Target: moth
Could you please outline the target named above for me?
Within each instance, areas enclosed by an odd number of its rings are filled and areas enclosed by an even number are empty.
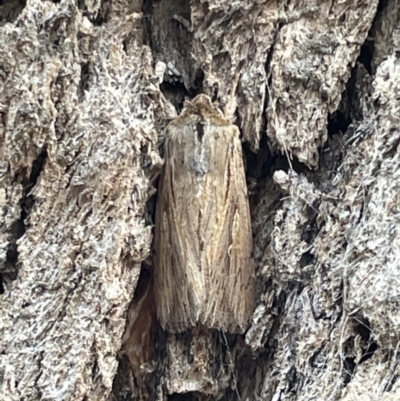
[[[168,124],[164,145],[164,163],[159,183],[155,225],[155,278],[154,282],[157,317],[163,329],[174,333],[184,331],[198,325],[239,334],[246,330],[253,311],[254,297],[254,267],[251,259],[252,247],[252,236],[248,198],[239,129],[228,120],[208,96],[202,94],[186,104],[180,116]]]

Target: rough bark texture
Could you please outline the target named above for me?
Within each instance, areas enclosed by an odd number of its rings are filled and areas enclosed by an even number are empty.
[[[8,400],[225,400],[399,400],[400,264],[400,188],[399,123],[400,63],[400,3],[396,0],[250,0],[77,1],[3,1],[0,5],[0,400]],[[236,121],[244,140],[257,272],[256,306],[250,326],[244,336],[197,328],[181,334],[165,333],[155,321],[151,253],[155,179],[162,163],[158,148],[168,120],[181,110],[183,98],[206,92],[224,108],[235,89]]]
[[[15,22],[2,25],[0,34],[1,94],[1,181],[0,198],[2,214],[1,227],[1,272],[2,276],[0,356],[1,360],[1,400],[104,400],[110,391],[117,367],[116,353],[120,348],[128,304],[132,296],[143,259],[148,255],[151,243],[151,225],[146,225],[144,214],[150,186],[145,170],[160,159],[156,148],[157,136],[154,126],[154,110],[158,102],[150,97],[159,90],[151,88],[152,62],[150,49],[143,46],[140,31],[141,15],[133,14],[96,26],[71,2],[58,3],[35,1],[25,7]],[[123,41],[132,36],[132,40],[123,47]]]

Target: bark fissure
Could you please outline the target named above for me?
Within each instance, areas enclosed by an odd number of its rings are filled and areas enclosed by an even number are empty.
[[[6,250],[6,260],[2,274],[2,282],[6,281],[9,282],[17,278],[18,270],[18,248],[17,241],[25,234],[27,221],[30,213],[35,203],[35,198],[32,192],[43,169],[43,167],[47,157],[47,151],[43,150],[39,155],[37,159],[33,161],[29,177],[23,178],[21,184],[23,188],[22,196],[19,202],[20,214],[19,219],[13,222],[10,228],[10,235],[8,244]]]

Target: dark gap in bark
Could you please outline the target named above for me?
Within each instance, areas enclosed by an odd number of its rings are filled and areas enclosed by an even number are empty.
[[[260,150],[256,153],[252,152],[250,145],[246,143],[243,145],[243,149],[246,161],[246,175],[248,178],[248,182],[261,181],[273,175],[275,171],[282,170],[287,172],[293,168],[294,171],[299,174],[303,173],[307,173],[311,170],[307,166],[296,159],[290,159],[290,163],[286,156],[279,153],[273,153],[269,148],[267,144],[268,142],[266,135],[262,135],[260,142]]]
[[[104,24],[109,21],[112,3],[112,0],[102,0],[101,5],[98,11],[93,13],[89,12],[86,5],[85,0],[77,0],[78,9],[82,11],[82,15],[87,17],[95,26],[99,26]]]
[[[332,114],[328,116],[328,134],[330,137],[338,133],[343,133],[347,131],[347,129],[351,122],[350,116],[346,116],[345,112],[339,109],[337,111]]]
[[[291,366],[291,367],[287,373],[286,374],[286,380],[288,384],[287,386],[287,390],[285,390],[289,393],[293,393],[298,384],[298,382],[300,382],[299,378],[297,376],[297,369],[294,367],[296,366]]]
[[[375,48],[375,39],[374,35],[376,22],[381,12],[387,5],[387,0],[380,0],[378,4],[377,13],[376,13],[370,29],[364,42],[361,47],[359,56],[356,61],[363,65],[370,75],[374,74],[373,73],[372,68],[372,62],[374,54]]]
[[[80,80],[78,88],[78,98],[80,103],[84,100],[85,94],[85,90],[86,92],[89,88],[89,84],[91,73],[91,66],[90,62],[86,62],[88,63],[81,63],[81,67]]]
[[[126,34],[122,41],[122,47],[124,52],[129,55],[136,53],[136,43],[142,42],[144,45],[146,41],[146,17],[143,15],[140,21],[141,21],[140,25],[136,26]],[[132,13],[136,13],[137,10],[134,3],[132,3],[130,9],[126,10],[127,15]]]
[[[34,205],[36,200],[30,192],[36,185],[43,168],[48,155],[46,148],[44,148],[33,163],[31,173],[28,179],[23,181],[24,193],[21,203],[22,210],[21,211],[21,218],[26,219],[30,213],[32,208]]]
[[[136,288],[135,289],[134,296],[133,298],[137,299],[141,299],[144,295],[148,288],[148,287],[151,283],[152,276],[151,271],[150,269],[144,266],[142,266]]]
[[[266,135],[262,135],[260,142],[260,148],[258,152],[254,153],[251,148],[249,143],[245,142],[243,146],[243,151],[245,156],[246,164],[246,174],[249,181],[260,180],[268,177],[271,173],[271,169],[274,165],[278,163],[277,157],[275,154],[273,157],[268,147]]]
[[[235,366],[235,372],[234,370],[236,385],[231,390],[227,389],[226,395],[223,399],[227,401],[234,400],[239,400],[253,399],[257,385],[257,373],[261,373],[263,370],[264,378],[268,373],[269,367],[268,363],[270,355],[270,350],[266,350],[255,356],[247,346],[243,346],[238,352],[239,356],[234,362]],[[246,375],[242,374],[246,371]]]
[[[132,376],[131,365],[129,359],[127,355],[122,355],[124,356],[118,357],[118,367],[117,372],[114,378],[112,389],[112,393],[118,401],[126,400],[127,401],[138,399],[131,387],[130,384],[132,384],[134,380]]]
[[[288,283],[288,287],[289,293],[295,293],[299,296],[301,295],[303,291],[307,284],[302,281],[299,281],[295,279]]]
[[[63,51],[63,47],[66,36],[66,32],[64,31],[63,24],[65,21],[64,17],[56,17],[44,21],[38,26],[38,30],[40,35],[46,35],[46,40],[51,46],[52,50],[61,54]],[[67,19],[68,26],[71,23],[71,19]],[[68,32],[68,27],[66,28]]]
[[[164,81],[160,86],[161,91],[164,95],[171,103],[175,108],[178,114],[179,115],[183,108],[184,104],[185,98],[190,98],[192,97],[185,87],[183,83],[181,82],[169,83],[171,82]]]
[[[327,128],[328,134],[328,138],[321,150],[319,167],[320,173],[316,180],[311,178],[318,188],[326,192],[331,191],[338,169],[341,164],[346,153],[345,144],[345,139],[349,134],[355,120],[363,120],[362,108],[358,100],[356,86],[358,82],[360,64],[358,63],[354,67],[342,93],[341,100],[336,111],[328,115],[328,123]]]
[[[263,143],[263,137],[267,138],[267,128],[268,126],[267,111],[269,104],[269,88],[272,82],[271,65],[272,60],[275,48],[277,37],[283,25],[279,24],[277,29],[276,29],[274,41],[273,41],[268,53],[265,61],[264,68],[266,76],[267,83],[266,84],[266,90],[263,108],[263,114],[262,121],[261,134],[260,132],[261,139],[259,147],[262,151],[263,145],[265,146],[267,145],[266,141]]]
[[[200,401],[202,400],[201,396],[195,393],[191,392],[190,393],[182,394],[173,394],[168,396],[167,400],[170,401]]]
[[[45,353],[45,351],[40,351],[37,355],[36,361],[37,367],[37,372],[39,372],[35,378],[34,379],[34,386],[33,386],[36,390],[37,392],[36,397],[37,395],[38,399],[43,399],[43,394],[42,387],[38,384],[43,374],[43,368],[42,363],[44,359]]]
[[[343,358],[343,384],[345,388],[350,382],[353,376],[354,371],[356,366],[354,357],[347,357]]]
[[[307,175],[309,177],[314,174],[310,174],[310,172],[313,173],[312,172],[309,167],[305,164],[301,162],[295,157],[289,160],[291,161],[290,165],[288,161],[286,161],[286,162],[288,166],[288,170],[284,170],[287,172],[292,168],[296,173],[300,175],[301,174]],[[287,159],[286,155],[281,155],[286,159]]]
[[[387,383],[384,389],[385,392],[389,392],[392,391],[393,387],[397,381],[399,376],[397,373],[394,373],[392,376],[391,380]]]
[[[363,83],[360,82],[360,77],[363,72],[362,67],[367,71],[369,75],[373,75],[372,66],[372,61],[374,54],[375,47],[374,42],[374,29],[378,14],[387,4],[387,0],[380,0],[377,13],[366,38],[360,49],[360,53],[358,57],[355,65],[351,72],[351,75],[342,94],[342,98],[337,111],[331,114],[328,119],[328,132],[330,136],[337,134],[344,134],[352,123],[356,120],[361,120],[364,118],[360,100],[358,98],[359,91],[355,86]]]
[[[342,363],[343,369],[342,374],[343,386],[345,387],[349,384],[353,377],[353,374],[356,368],[355,358],[353,353],[354,347],[354,337],[352,337],[343,343],[342,350],[343,355],[342,358]]]
[[[123,51],[127,54],[128,52],[130,37],[128,37],[124,39],[122,43],[123,47]]]
[[[155,216],[156,212],[157,196],[157,192],[152,196],[151,196],[146,205],[145,224],[146,226],[150,225],[153,226],[153,238],[154,236],[154,232]],[[157,178],[155,182],[153,184],[154,188],[158,190],[159,185],[158,187],[159,178]],[[154,249],[152,245],[152,250]]]
[[[162,362],[168,360],[168,356],[166,347],[166,343],[168,334],[163,330],[157,319],[156,324],[156,328],[154,338],[154,349],[152,359],[153,360],[157,361],[156,369],[150,374],[146,383],[149,394],[149,400],[156,400],[158,399],[156,390],[160,385],[165,376],[165,367]]]
[[[87,16],[86,8],[85,4],[85,0],[77,0],[77,6],[79,10],[83,11],[82,14],[82,15]]]
[[[193,63],[190,53],[192,46],[193,35],[191,31],[191,12],[190,3],[186,0],[144,0],[142,8],[144,16],[145,42],[150,46],[153,56],[155,62],[162,61],[166,64],[167,68],[164,80],[172,84],[179,83],[183,83],[187,91],[194,95],[199,84],[196,81],[199,74]]]
[[[320,202],[321,201],[317,200],[312,205],[308,205],[307,208],[308,220],[303,224],[301,238],[304,241],[308,244],[313,244],[315,238],[319,231],[316,227],[316,219],[317,219]]]
[[[377,11],[377,12],[381,12],[384,8],[386,8],[389,3],[390,0],[380,0],[378,4]]]
[[[313,205],[308,205],[307,209],[308,219],[303,225],[301,231],[301,239],[308,244],[312,245],[315,239],[319,232],[319,230],[317,227],[316,220],[318,215],[318,211],[320,203],[320,200],[316,200]],[[300,261],[300,265],[302,270],[303,279],[308,281],[312,279],[312,276],[315,272],[315,266],[314,264],[315,260],[314,256],[311,251],[307,251],[302,254]]]
[[[359,362],[360,364],[366,361],[372,357],[374,353],[378,348],[378,344],[375,342],[371,342],[368,346],[364,353]]]
[[[370,75],[372,75],[372,66],[371,64],[374,52],[374,40],[368,36],[367,38],[361,47],[360,55],[359,56],[357,61],[364,65],[364,66]]]
[[[25,231],[25,225],[21,218],[12,224],[10,233],[11,237],[7,247],[6,255],[5,270],[8,273],[6,278],[11,280],[15,280],[17,276],[17,270],[18,272],[17,265],[18,259],[17,240],[22,237]]]
[[[144,44],[148,46],[152,49],[154,48],[151,32],[152,32],[153,6],[153,0],[143,0],[142,4],[143,22],[143,28],[144,34],[143,41],[144,39]]]
[[[273,359],[275,359],[274,357],[278,346],[277,335],[281,327],[282,322],[279,317],[283,316],[284,314],[283,308],[286,303],[287,299],[287,293],[291,293],[289,288],[287,292],[281,291],[279,294],[280,288],[276,284],[272,284],[272,282],[270,279],[272,290],[270,291],[275,291],[278,295],[274,299],[269,311],[270,314],[275,316],[275,320],[268,336],[264,344],[264,348],[268,355]]]
[[[241,397],[239,392],[235,389],[227,389],[225,394],[221,399],[221,401],[240,401],[244,399],[246,399]],[[207,401],[211,398],[207,398],[205,396],[202,400],[201,398],[200,401]]]
[[[356,329],[358,333],[364,341],[367,347],[363,347],[363,354],[360,359],[359,364],[363,363],[372,357],[374,353],[378,348],[378,342],[374,341],[370,327],[370,322],[366,319],[358,319],[359,324]]]
[[[0,0],[0,27],[7,23],[11,23],[15,21],[26,6],[26,0]]]
[[[245,153],[249,160],[254,160],[257,167],[253,172],[253,176],[259,179],[267,176],[268,172],[275,163],[276,162],[279,164],[278,158],[273,160],[268,144],[267,129],[268,123],[267,114],[267,110],[269,103],[269,93],[268,89],[270,86],[272,81],[271,70],[271,64],[277,37],[282,26],[281,23],[275,33],[275,38],[270,48],[265,61],[264,66],[267,81],[266,86],[266,91],[262,113],[262,123],[260,137],[259,150],[256,155],[249,146],[245,147]],[[249,170],[250,174],[252,174],[251,169],[250,167]]]
[[[94,358],[93,364],[91,370],[91,376],[92,382],[96,382],[99,376],[99,367],[98,362],[96,358]],[[96,347],[95,346],[94,344],[92,348],[93,354],[97,353],[96,352],[94,348]]]
[[[154,0],[144,0],[142,4],[144,33],[144,43],[151,48],[153,56],[155,62],[162,61],[168,66],[164,76],[164,81],[160,86],[161,90],[167,99],[172,103],[179,114],[183,107],[185,97],[192,98],[203,91],[204,72],[192,64],[190,52],[193,35],[190,28],[191,16],[190,2],[183,0],[168,0],[164,1]]]
[[[328,366],[326,362],[327,359],[325,353],[324,355],[322,351],[325,349],[325,344],[316,350],[316,351],[311,357],[309,361],[309,363],[312,368],[316,368],[320,370],[325,370]]]
[[[100,26],[105,24],[110,20],[112,4],[112,0],[102,0],[100,9],[99,10],[96,17],[92,20],[93,24],[96,26]]]
[[[382,158],[387,159],[394,158],[392,157],[397,157],[398,150],[400,145],[400,138],[398,138],[390,144],[392,145],[382,153]],[[396,138],[396,133],[399,127],[395,126],[390,128],[390,134],[394,135],[392,137],[392,138]]]
[[[196,94],[199,94],[203,92],[203,85],[204,77],[204,73],[202,70],[198,69],[196,72],[194,82],[193,91],[196,91]]]
[[[339,311],[337,315],[337,319],[336,322],[339,322],[343,315],[343,299],[344,283],[343,279],[340,281],[338,294],[336,299],[334,299],[334,305],[336,305],[339,307]],[[346,242],[346,246],[347,248],[347,244]]]
[[[348,128],[353,121],[352,116],[353,109],[352,105],[355,92],[355,88],[357,73],[357,66],[352,69],[351,76],[346,84],[345,89],[342,93],[341,100],[339,106],[336,111],[328,116],[328,127],[327,125],[329,139],[333,137],[333,136],[338,134],[342,136],[345,132],[346,134]],[[324,150],[327,144],[329,147],[328,140],[325,145]]]
[[[2,274],[0,274],[0,295],[4,293],[3,278]]]
[[[16,279],[18,271],[18,255],[17,240],[23,236],[26,230],[26,221],[34,205],[36,200],[31,193],[31,191],[35,186],[42,170],[47,156],[47,152],[45,148],[33,163],[31,172],[29,178],[24,177],[22,181],[23,189],[23,195],[19,203],[20,205],[20,218],[11,225],[11,236],[6,253],[6,257],[5,270],[9,273],[7,278],[11,280]]]
[[[176,82],[163,81],[160,86],[161,91],[169,102],[173,105],[179,116],[184,106],[185,100],[187,99],[191,100],[198,94],[202,93],[202,84],[204,77],[204,72],[198,69],[195,76],[194,85],[192,88],[187,89],[183,82],[175,81]]]
[[[300,259],[300,266],[304,273],[311,273],[310,268],[311,267],[313,268],[312,271],[313,274],[314,272],[314,263],[315,259],[313,255],[310,251],[308,251],[303,253]],[[309,278],[311,279],[311,275]]]

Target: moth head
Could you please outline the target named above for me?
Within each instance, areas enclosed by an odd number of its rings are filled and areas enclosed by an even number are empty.
[[[184,108],[182,112],[183,115],[198,115],[203,117],[207,119],[217,120],[224,124],[228,123],[224,116],[223,112],[219,109],[218,104],[212,102],[209,96],[204,94],[200,94],[192,100],[186,100]]]
[[[204,94],[199,94],[192,100],[185,99],[184,108],[182,111],[182,115],[191,115],[195,114],[216,120],[218,125],[226,125],[234,122],[236,109],[237,109],[236,92],[240,76],[240,72],[236,72],[232,83],[232,87],[229,94],[222,103],[225,104],[222,112],[217,101],[213,103],[208,95]]]

